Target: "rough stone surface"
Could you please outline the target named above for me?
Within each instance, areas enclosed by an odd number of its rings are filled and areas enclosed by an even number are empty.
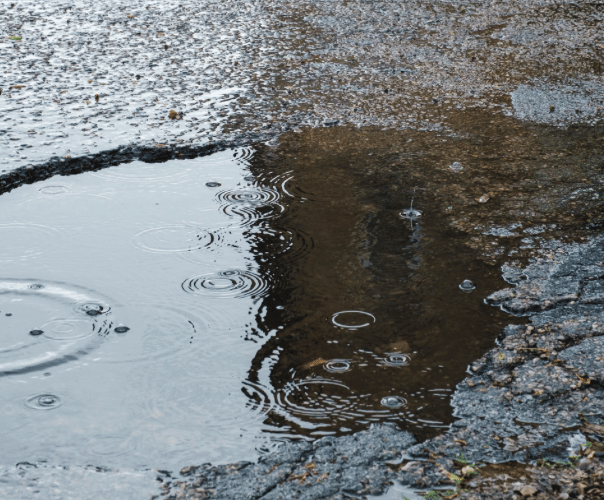
[[[8,172],[14,168],[44,164],[50,157],[76,157],[124,146],[150,147],[156,144],[199,147],[211,141],[269,140],[288,130],[337,124],[372,125],[395,128],[447,129],[450,109],[478,108],[548,124],[595,123],[604,117],[603,11],[596,2],[482,0],[471,3],[453,3],[442,0],[410,0],[403,2],[241,1],[183,0],[175,3],[114,0],[50,0],[43,2],[6,0],[0,3],[0,169]],[[168,118],[172,109],[182,120]]]
[[[40,464],[21,463],[11,467],[0,468],[0,500],[96,500],[100,498],[105,498],[115,500],[130,500],[136,498],[147,498],[157,491],[156,480],[157,473],[149,470],[145,471],[121,471],[98,467],[89,466],[85,467],[73,466],[67,467],[47,466]]]
[[[565,244],[549,242],[541,249],[543,256],[525,268],[505,266],[504,277],[518,286],[497,292],[487,298],[487,302],[515,314],[530,315],[528,324],[508,326],[501,334],[499,346],[469,367],[473,375],[458,386],[452,401],[458,419],[448,433],[408,449],[409,455],[419,458],[447,457],[458,462],[487,463],[514,461],[522,463],[562,463],[571,468],[571,456],[586,455],[585,465],[603,469],[598,457],[604,429],[600,424],[604,416],[603,360],[604,310],[597,285],[604,277],[604,237],[600,236],[585,244]],[[413,469],[400,472],[399,481],[421,487],[431,487],[442,483],[444,474],[434,465],[424,466],[420,477]],[[537,492],[526,495],[520,487],[519,494],[533,497]]]
[[[583,491],[584,498],[601,498],[602,489],[596,478],[603,476],[604,428],[604,308],[596,284],[604,278],[604,237],[599,236],[584,244],[565,244],[551,241],[543,244],[542,255],[525,268],[509,265],[504,267],[504,277],[517,286],[491,294],[486,302],[511,312],[530,316],[527,325],[509,325],[501,334],[498,346],[470,366],[471,375],[458,386],[452,401],[457,419],[448,432],[431,440],[411,446],[412,438],[391,428],[383,427],[343,438],[327,438],[314,444],[285,444],[277,455],[266,455],[259,464],[213,467],[209,465],[196,468],[194,478],[165,488],[169,498],[195,498],[195,488],[202,488],[207,498],[345,498],[347,494],[358,498],[383,491],[387,482],[395,479],[404,485],[423,490],[447,487],[455,490],[458,481],[466,491],[458,491],[459,498],[546,498],[565,493],[574,497]],[[497,469],[486,475],[482,465],[515,462],[523,474],[514,476]],[[402,454],[405,458],[400,465],[385,464]],[[305,487],[292,485],[291,478],[300,478]],[[316,479],[327,473],[319,486]],[[235,466],[236,474],[227,474]]]
[[[327,437],[313,443],[292,443],[282,446],[277,452],[261,457],[257,464],[246,462],[220,466],[213,466],[209,464],[184,468],[181,472],[182,479],[169,479],[162,484],[163,496],[168,499],[194,498],[271,499],[297,499],[312,500],[322,498],[339,499],[381,494],[387,487],[386,481],[393,474],[387,463],[399,457],[401,449],[409,447],[414,441],[412,435],[386,425],[376,425],[365,431],[339,438]]]

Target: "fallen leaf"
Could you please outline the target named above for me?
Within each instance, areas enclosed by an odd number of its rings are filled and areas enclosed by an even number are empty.
[[[268,475],[272,473],[278,466],[278,464],[274,464],[265,475]]]

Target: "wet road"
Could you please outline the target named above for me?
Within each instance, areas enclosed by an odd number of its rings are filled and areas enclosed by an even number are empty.
[[[496,1],[455,5],[445,2],[191,2],[49,2],[3,1],[0,10],[0,165],[4,173],[20,166],[44,164],[50,157],[81,156],[125,145],[201,145],[211,141],[270,140],[285,131],[307,126],[346,124],[407,128],[448,129],[450,111],[475,107],[549,124],[592,123],[603,115],[604,104],[602,11],[594,3],[510,2]]]
[[[378,199],[385,189],[398,200],[397,215],[415,195],[450,230],[463,234],[460,245],[477,257],[476,268],[530,256],[546,238],[582,238],[601,226],[600,189],[601,152],[597,126],[556,131],[531,125],[592,125],[603,118],[604,101],[602,8],[594,3],[496,1],[454,5],[447,2],[178,2],[47,2],[43,3],[3,1],[0,10],[0,173],[42,165],[53,157],[73,159],[130,144],[169,150],[220,142],[247,144],[254,141],[269,143],[262,160],[291,161],[287,148],[305,150],[309,164],[333,163],[362,142],[372,146],[355,154],[381,155],[376,165],[355,164],[368,170],[367,192]],[[308,371],[345,371],[348,360],[323,358],[310,349],[302,357],[297,349],[272,368],[278,376],[294,365]],[[194,295],[233,279],[205,269],[183,277],[181,291]],[[180,222],[165,234],[141,231],[138,245],[166,251],[167,234],[188,242]],[[1,249],[6,267],[24,257],[38,258],[41,253],[60,250],[60,245],[32,248],[25,245]],[[360,268],[387,268],[391,253],[386,243],[375,251],[354,253]],[[90,483],[83,471],[72,474],[42,468],[37,474],[84,491]],[[30,492],[18,484],[21,473],[9,468],[4,475],[25,499]],[[15,217],[1,229],[8,235],[20,217],[37,214],[13,208]],[[360,136],[345,127],[316,134],[310,127],[365,126]],[[34,406],[57,405],[57,400],[38,398],[28,402]],[[256,364],[271,363],[271,353],[259,352]],[[104,222],[96,219],[71,229],[86,230]],[[55,183],[48,183],[40,194],[54,196]],[[223,198],[224,206],[237,206],[237,199]],[[250,213],[239,211],[223,215],[243,218]],[[94,215],[118,213],[101,207]],[[405,354],[404,344],[389,354]],[[185,439],[181,434],[173,441],[177,448]],[[363,206],[359,213],[372,213],[372,207]],[[449,169],[457,160],[463,170]],[[404,184],[400,197],[393,193]],[[404,265],[418,266],[412,258]],[[273,347],[280,350],[278,335]],[[446,411],[437,423],[448,419]]]

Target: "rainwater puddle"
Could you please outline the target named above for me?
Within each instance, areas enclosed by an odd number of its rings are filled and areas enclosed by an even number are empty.
[[[475,199],[505,184],[518,183],[511,198],[538,181],[547,189],[572,189],[556,179],[534,179],[511,160],[485,165],[468,157],[472,140],[418,133],[332,130],[286,136],[278,149],[265,147],[227,151],[199,159],[150,164],[139,162],[23,186],[0,196],[0,231],[7,231],[0,253],[0,388],[2,395],[3,458],[6,463],[46,461],[51,464],[96,464],[113,467],[177,469],[189,463],[223,463],[253,459],[282,441],[348,433],[388,420],[424,439],[441,431],[452,421],[449,398],[471,362],[488,350],[511,317],[483,303],[484,296],[504,286],[499,266],[524,244],[522,229],[540,223],[551,232],[575,220],[564,206],[556,213],[547,212],[544,200],[518,202],[493,193],[489,207]],[[493,237],[489,228],[513,224],[513,236]],[[463,171],[451,171],[453,160],[463,163]],[[473,290],[459,289],[464,280],[471,280]]]

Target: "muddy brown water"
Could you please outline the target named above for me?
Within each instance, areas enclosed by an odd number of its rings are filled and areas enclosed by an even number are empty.
[[[308,130],[283,136],[278,148],[261,144],[191,160],[149,164],[139,162],[25,185],[0,196],[0,330],[0,381],[2,398],[3,462],[38,461],[66,464],[177,468],[190,463],[227,462],[253,458],[287,439],[310,439],[353,432],[376,422],[390,421],[424,439],[442,431],[452,421],[449,397],[470,363],[491,348],[505,324],[524,321],[483,304],[486,295],[504,286],[499,266],[508,261],[524,262],[538,250],[540,239],[582,239],[601,224],[602,131],[597,128],[564,130],[524,125],[510,118],[494,118],[478,111],[453,115],[454,131],[445,133],[343,128]],[[476,287],[467,293],[459,287],[467,279]]]

